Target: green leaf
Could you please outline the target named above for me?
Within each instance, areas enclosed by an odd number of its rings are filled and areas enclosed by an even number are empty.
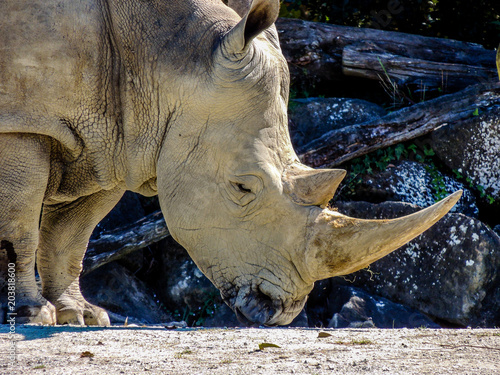
[[[462,179],[463,177],[463,176],[458,170],[454,169],[453,171],[458,179]]]
[[[424,152],[425,156],[434,156],[435,154],[434,150],[430,147],[424,147]]]
[[[384,160],[380,160],[382,161],[376,161],[375,164],[378,169],[382,171],[386,170],[388,163]]]
[[[400,159],[402,155],[406,156],[407,153],[403,144],[398,144],[395,148],[395,155],[397,160],[401,160]]]
[[[476,108],[473,113],[472,115],[475,116],[479,116],[479,108]]]
[[[269,343],[263,342],[265,343],[260,343],[259,346],[259,350],[264,350],[266,348],[272,347],[276,348],[280,348],[281,347],[275,344]]]

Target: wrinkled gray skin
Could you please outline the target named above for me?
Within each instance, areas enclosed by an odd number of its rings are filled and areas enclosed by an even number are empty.
[[[109,325],[108,313],[84,300],[78,287],[81,263],[91,231],[128,189],[146,195],[158,194],[166,222],[174,238],[188,250],[195,262],[220,290],[224,299],[242,320],[250,324],[287,324],[300,312],[315,280],[347,273],[362,268],[418,235],[445,214],[458,198],[457,194],[413,216],[396,221],[360,221],[324,208],[345,173],[336,169],[316,171],[301,165],[289,141],[286,116],[289,76],[273,24],[279,8],[278,0],[256,0],[238,14],[218,0],[135,0],[33,1],[7,0],[0,2],[0,47],[0,243],[16,266],[18,321]],[[42,282],[41,295],[36,287],[34,275],[35,257]]]

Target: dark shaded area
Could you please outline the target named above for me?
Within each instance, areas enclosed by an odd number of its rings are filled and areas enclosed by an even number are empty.
[[[11,242],[6,240],[2,240],[0,243],[0,249],[6,250],[8,261],[10,263],[14,263],[14,265],[17,261],[17,255]]]
[[[482,44],[489,49],[497,47],[500,40],[500,3],[496,0],[481,0],[477,1],[459,0],[414,1],[394,0],[334,0],[326,2],[322,0],[284,0],[280,14],[286,17],[301,18],[306,20],[324,22],[340,25],[359,27],[365,27],[393,31],[397,31],[420,35],[454,39]]]

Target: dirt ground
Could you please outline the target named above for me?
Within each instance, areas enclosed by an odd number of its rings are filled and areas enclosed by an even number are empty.
[[[354,374],[472,374],[500,374],[500,329],[464,329],[460,330],[440,329],[293,329],[289,328],[213,329],[167,329],[163,326],[115,326],[107,328],[60,326],[15,326],[15,334],[9,334],[9,325],[0,325],[0,374],[204,374]]]

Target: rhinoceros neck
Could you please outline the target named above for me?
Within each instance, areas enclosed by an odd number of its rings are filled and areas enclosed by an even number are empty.
[[[144,193],[149,189],[154,193],[156,173],[156,165],[163,142],[172,124],[183,114],[184,102],[189,100],[189,93],[193,88],[193,83],[202,79],[211,68],[213,49],[219,38],[229,27],[227,19],[235,18],[235,14],[218,0],[147,1],[149,2],[108,0],[104,5],[108,14],[109,30],[120,61],[121,73],[120,103],[123,128],[124,167],[126,171],[125,183],[128,189]]]

